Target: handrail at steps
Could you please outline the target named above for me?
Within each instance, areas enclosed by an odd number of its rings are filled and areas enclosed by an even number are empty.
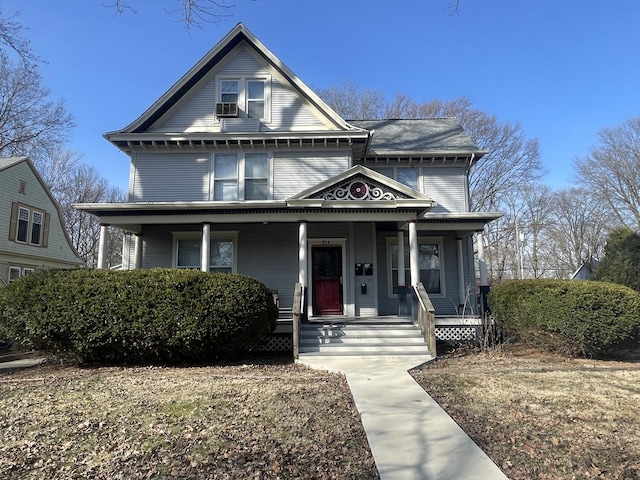
[[[415,303],[417,306],[417,317],[418,323],[425,341],[429,349],[431,355],[434,359],[437,353],[436,348],[435,321],[435,310],[422,282],[418,282],[413,288],[417,301]]]
[[[303,289],[301,283],[296,283],[294,289],[294,293],[292,309],[293,349],[293,355],[294,359],[299,359],[299,348],[300,326],[301,316],[303,301]]]

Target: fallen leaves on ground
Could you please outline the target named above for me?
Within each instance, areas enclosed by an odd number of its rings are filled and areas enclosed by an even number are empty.
[[[320,479],[374,479],[378,475],[359,416],[344,377],[291,364],[249,364],[190,368],[88,368],[49,366],[26,370],[0,378],[0,477],[5,479],[80,478],[129,479],[133,478],[238,479],[295,478]]]
[[[411,372],[419,383],[512,480],[607,479],[640,479],[640,364],[631,362],[570,359],[544,354],[517,346],[506,347],[488,352],[446,356]]]

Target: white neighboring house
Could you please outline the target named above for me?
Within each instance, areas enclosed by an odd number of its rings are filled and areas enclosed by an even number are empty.
[[[30,160],[26,157],[0,158],[0,210],[2,214],[0,224],[0,288],[17,279],[41,269],[59,268],[66,269],[80,267],[84,262],[78,256],[63,225],[59,207]]]
[[[76,204],[77,209],[95,214],[103,225],[98,266],[104,267],[107,225],[124,230],[123,268],[196,268],[205,271],[233,272],[253,276],[278,293],[281,308],[291,308],[295,283],[305,286],[307,318],[320,319],[324,316],[362,317],[399,315],[402,287],[423,283],[438,315],[456,315],[461,304],[476,302],[474,236],[501,213],[470,211],[468,171],[484,155],[454,119],[346,121],[334,112],[243,25],[239,24],[132,124],[104,136],[130,158],[130,185],[127,203]]]

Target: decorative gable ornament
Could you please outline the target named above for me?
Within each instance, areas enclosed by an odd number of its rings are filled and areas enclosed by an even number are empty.
[[[315,198],[321,198],[328,201],[337,200],[353,200],[357,201],[384,200],[395,200],[402,197],[389,190],[384,190],[382,187],[366,182],[362,179],[356,179],[345,184],[336,186],[336,187],[321,193]]]

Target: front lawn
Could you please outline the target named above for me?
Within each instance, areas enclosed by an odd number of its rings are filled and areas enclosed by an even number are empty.
[[[0,377],[0,477],[4,479],[85,478],[125,479],[148,478],[264,479],[269,478],[372,479],[379,478],[360,419],[344,377],[291,364],[259,364],[183,368],[87,368],[52,366],[39,367]]]

